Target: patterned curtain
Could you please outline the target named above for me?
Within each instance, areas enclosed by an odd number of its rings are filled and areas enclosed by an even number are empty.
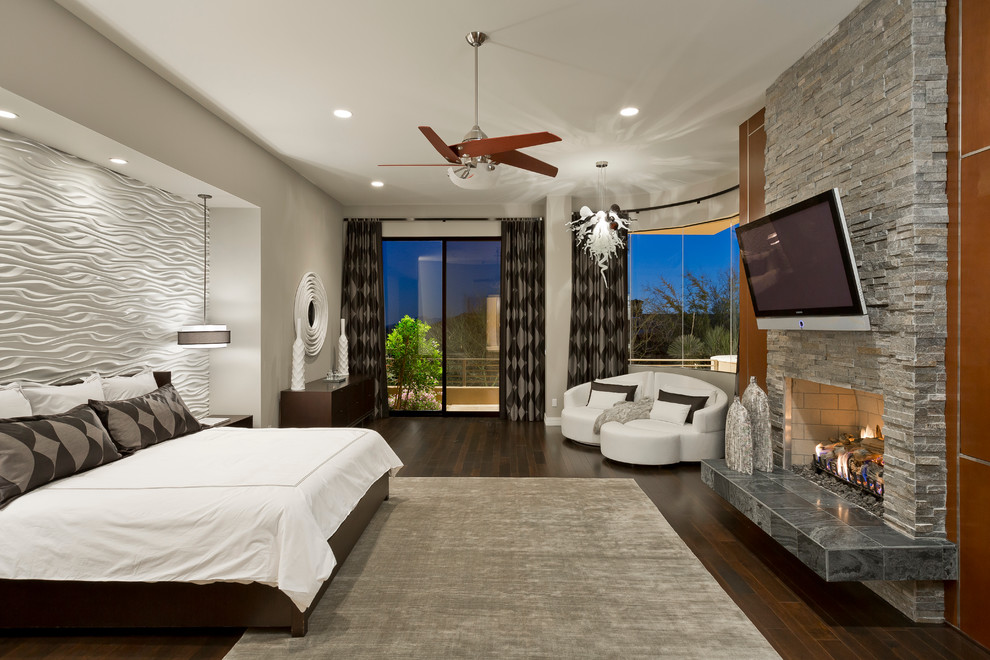
[[[545,265],[544,224],[543,219],[501,219],[502,236],[501,259],[501,324],[500,417],[516,421],[538,421],[544,419],[545,401]]]
[[[629,329],[627,309],[627,249],[619,250],[617,256],[609,260],[604,279],[596,261],[573,240],[572,245],[572,286],[567,388],[599,378],[610,377],[626,373],[628,369],[629,347]]]
[[[374,418],[388,416],[386,370],[382,246],[382,226],[380,221],[371,219],[347,219],[341,304],[341,317],[345,320],[349,347],[349,372],[369,375],[375,380],[375,397]]]

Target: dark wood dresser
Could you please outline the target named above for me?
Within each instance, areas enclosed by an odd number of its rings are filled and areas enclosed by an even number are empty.
[[[302,391],[282,390],[279,403],[279,426],[283,428],[290,427],[342,427],[359,425],[372,415],[374,404],[374,382],[370,377],[362,375],[350,375],[345,381],[336,383],[322,379],[308,382]]]

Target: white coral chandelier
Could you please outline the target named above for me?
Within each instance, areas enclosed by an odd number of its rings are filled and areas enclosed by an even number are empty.
[[[619,205],[613,204],[608,211],[600,210],[596,213],[587,206],[583,206],[579,212],[579,217],[568,224],[575,233],[575,238],[580,248],[584,249],[597,262],[604,280],[609,259],[616,256],[619,249],[624,249],[623,232],[628,229],[631,219],[621,211]],[[597,161],[596,166],[599,170],[599,206],[604,207],[606,190],[605,169],[608,165],[607,161]]]

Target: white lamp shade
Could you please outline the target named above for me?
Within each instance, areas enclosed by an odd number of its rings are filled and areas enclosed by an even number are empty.
[[[461,188],[472,190],[485,190],[493,188],[497,183],[500,171],[499,167],[490,168],[486,165],[480,165],[476,167],[469,168],[465,176],[460,176],[464,173],[465,167],[459,166],[448,168],[447,172],[448,176],[453,183]]]

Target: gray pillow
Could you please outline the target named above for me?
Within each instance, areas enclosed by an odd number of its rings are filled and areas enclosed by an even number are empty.
[[[109,432],[110,437],[122,454],[127,455],[149,446],[174,438],[199,431],[202,427],[185,405],[178,393],[171,384],[166,384],[154,391],[138,397],[116,401],[100,401],[92,400],[88,403],[96,412],[100,420]]]
[[[689,424],[693,422],[693,417],[695,412],[706,406],[709,396],[693,396],[668,392],[660,389],[656,400],[688,405],[690,409],[684,424]]]
[[[592,381],[589,395],[589,403],[590,401],[590,392],[597,391],[603,391],[617,393],[624,393],[626,397],[625,401],[630,402],[634,401],[636,390],[638,386],[637,384],[628,385],[616,384],[597,381]]]
[[[22,417],[15,420],[0,420],[0,509],[21,495],[47,483],[121,458],[95,412],[84,404],[58,415]]]

